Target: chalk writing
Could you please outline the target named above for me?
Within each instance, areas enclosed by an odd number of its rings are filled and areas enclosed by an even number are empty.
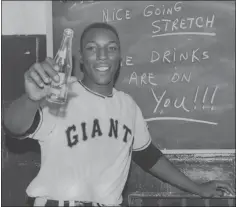
[[[128,56],[126,56],[126,61],[125,62],[127,66],[134,65],[132,61],[132,57]]]
[[[133,66],[134,64],[132,61],[133,57],[130,56],[126,56],[123,60],[122,58],[121,65],[122,66]]]
[[[182,121],[191,122],[200,123],[214,125],[218,125],[218,123],[209,121],[194,119],[189,118],[177,117],[154,117],[150,118],[146,118],[145,121],[148,122],[160,120],[173,120]]]
[[[175,48],[172,50],[167,50],[162,54],[160,54],[160,52],[153,50],[151,53],[151,57],[150,62],[153,63],[159,61],[163,62],[164,63],[176,63],[178,60],[181,64],[184,61],[191,60],[191,62],[201,62],[201,60],[205,60],[210,58],[209,57],[208,51],[200,51],[200,48],[192,49],[192,51],[190,52],[177,52]]]
[[[174,76],[171,76],[171,82],[174,83],[179,82],[177,81],[184,82],[185,81],[189,83],[191,78],[191,72],[187,75],[184,73],[180,75],[180,74],[176,72],[172,75]]]
[[[103,9],[102,14],[102,21],[105,22],[110,22],[114,21],[127,20],[131,19],[131,11],[127,9],[126,10],[122,9],[118,9],[114,8],[110,13],[108,9]]]
[[[156,33],[173,33],[178,31],[181,30],[182,34],[184,34],[183,31],[194,28],[203,28],[201,27],[208,28],[212,28],[214,23],[215,16],[214,14],[210,17],[200,17],[194,18],[196,17],[190,18],[177,18],[173,21],[169,19],[159,19],[152,22],[153,31],[152,32],[152,37],[155,37],[160,36]]]
[[[176,65],[186,63],[194,63],[198,64],[210,59],[210,55],[208,50],[199,47],[191,48],[184,52],[182,48],[165,48],[165,50],[160,50],[157,45],[157,49],[153,48],[148,55],[148,62],[151,64],[159,64],[163,63],[168,64],[174,64],[174,69],[173,73],[168,75],[165,84],[170,84],[170,88],[163,89],[159,84],[157,80],[158,73],[154,74],[150,72],[143,72],[139,75],[135,70],[135,62],[132,56],[128,54],[121,63],[121,66],[131,66],[134,70],[129,75],[128,80],[128,84],[133,84],[138,87],[143,86],[151,86],[152,99],[155,101],[155,105],[153,109],[153,114],[157,113],[164,114],[167,108],[172,108],[183,111],[187,113],[194,111],[205,110],[210,109],[211,111],[217,108],[213,106],[219,87],[218,85],[210,86],[212,85],[203,86],[199,85],[190,92],[184,92],[180,95],[178,90],[178,95],[174,93],[173,87],[180,84],[186,84],[186,88],[192,82],[192,71],[178,71]],[[143,7],[141,11],[144,18],[151,19],[150,25],[152,29],[151,33],[151,37],[169,36],[178,35],[191,35],[186,40],[190,45],[193,40],[192,35],[213,36],[217,36],[214,32],[215,15],[214,13],[204,16],[198,15],[184,17],[181,13],[184,2],[174,2],[167,5],[154,4],[149,4]],[[132,10],[125,8],[120,8],[102,9],[102,22],[112,22],[132,19]],[[181,120],[216,125],[217,123],[202,120],[198,120],[176,117],[169,118],[173,120]]]
[[[186,97],[184,95],[180,104],[176,103],[178,102],[178,100],[177,98],[174,102],[174,107],[178,109],[181,108],[185,111],[187,112],[191,111],[189,110],[185,107],[185,101]]]
[[[156,113],[158,108],[159,108],[161,103],[164,102],[164,107],[169,107],[171,102],[171,98],[164,99],[167,90],[164,91],[159,97],[159,99],[156,95],[153,89],[151,88],[152,93],[154,98],[156,102],[156,106],[153,112],[154,113]],[[183,96],[181,101],[180,104],[178,103],[179,99],[177,98],[172,102],[174,107],[178,109],[181,108],[185,111],[187,112],[191,111],[190,110],[186,108],[185,104],[185,100],[186,98],[187,97]]]
[[[136,86],[141,85],[151,84],[151,85],[155,86],[158,85],[154,82],[153,82],[152,78],[153,79],[156,77],[152,74],[154,73],[144,73],[139,77],[136,72],[133,72],[130,77],[129,79],[129,83],[130,85],[132,81],[134,81],[136,85]]]
[[[206,96],[208,92],[208,87],[206,87],[203,98],[202,103],[203,104],[202,108],[205,109],[207,107],[205,106],[204,105],[206,99]]]
[[[165,108],[173,106],[173,107],[177,109],[181,109],[185,111],[185,112],[189,112],[194,110],[198,107],[196,107],[196,103],[198,98],[201,98],[201,96],[198,96],[200,86],[197,86],[195,94],[193,96],[190,95],[192,94],[188,94],[188,96],[176,97],[178,98],[169,97],[167,94],[167,90],[163,91],[160,96],[157,96],[157,93],[153,90],[155,89],[151,88],[151,91],[155,101],[156,101],[156,105],[153,111],[153,113],[163,113],[163,111],[164,110],[160,109],[162,105]],[[209,86],[204,89],[204,91],[202,101],[201,103],[202,107],[203,110],[208,108],[214,109],[213,106],[214,102],[213,104],[216,95],[216,91],[217,91],[219,87],[217,86],[214,87],[214,90],[212,94],[209,93]],[[211,102],[210,101],[211,106],[209,107],[209,105],[206,105],[206,99],[207,95],[209,95]],[[188,108],[186,105],[186,99],[188,99]],[[193,97],[192,105],[191,103],[190,105],[190,101],[192,98]]]
[[[219,87],[217,86],[216,86],[212,95],[211,102],[212,105],[211,110],[213,110],[214,109],[213,104],[214,99],[216,94],[216,90],[217,91]]]
[[[196,90],[194,101],[194,109],[196,109],[196,105],[197,97],[199,89],[199,85]]]
[[[165,5],[163,5],[160,7],[155,7],[155,5],[149,5],[144,8],[143,12],[143,16],[145,17],[149,17],[155,15],[157,16],[162,15],[172,15],[173,11],[177,12],[181,11],[182,7],[181,6],[182,2],[176,2],[173,7],[165,8]]]

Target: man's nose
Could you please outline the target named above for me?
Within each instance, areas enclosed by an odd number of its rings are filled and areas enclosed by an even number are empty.
[[[98,61],[99,60],[103,60],[107,59],[107,53],[106,49],[102,48],[99,48],[97,56]]]

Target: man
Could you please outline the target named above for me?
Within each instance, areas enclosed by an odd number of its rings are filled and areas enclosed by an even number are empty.
[[[55,65],[54,61],[48,57],[44,62],[34,64],[25,74],[25,94],[11,105],[5,114],[4,123],[9,132],[20,139],[30,137],[39,141],[42,153],[41,166],[39,173],[26,190],[28,196],[36,198],[35,205],[86,205],[112,205],[116,206],[122,204],[122,192],[127,179],[130,166],[131,158],[145,170],[150,172],[157,177],[189,192],[205,197],[217,196],[223,194],[216,189],[221,188],[233,194],[235,190],[226,182],[214,181],[202,184],[195,183],[178,170],[153,144],[140,109],[130,96],[114,88],[114,82],[119,70],[121,62],[121,55],[119,38],[116,30],[107,23],[94,23],[87,27],[82,34],[80,42],[80,58],[84,75],[82,81],[70,81],[68,103],[63,106],[65,111],[64,116],[56,116],[50,112],[50,105],[45,100],[50,80],[58,82],[59,78],[54,69]]]

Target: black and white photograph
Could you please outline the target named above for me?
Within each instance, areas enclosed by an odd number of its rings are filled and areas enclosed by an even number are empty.
[[[235,45],[235,1],[77,1],[73,0],[43,1],[12,1],[2,0],[1,5],[1,116],[2,120],[1,133],[1,206],[114,206],[129,207],[133,206],[206,207],[220,206],[231,207],[235,206]]]

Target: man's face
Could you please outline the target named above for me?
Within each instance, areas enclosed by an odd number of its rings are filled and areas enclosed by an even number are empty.
[[[112,31],[105,29],[100,28],[98,29],[92,29],[87,32],[83,40],[82,45],[83,50],[81,52],[81,62],[84,67],[84,72],[85,78],[89,78],[93,83],[100,85],[107,85],[113,82],[116,71],[118,70],[121,58],[120,55],[120,48],[119,41],[116,35]]]

